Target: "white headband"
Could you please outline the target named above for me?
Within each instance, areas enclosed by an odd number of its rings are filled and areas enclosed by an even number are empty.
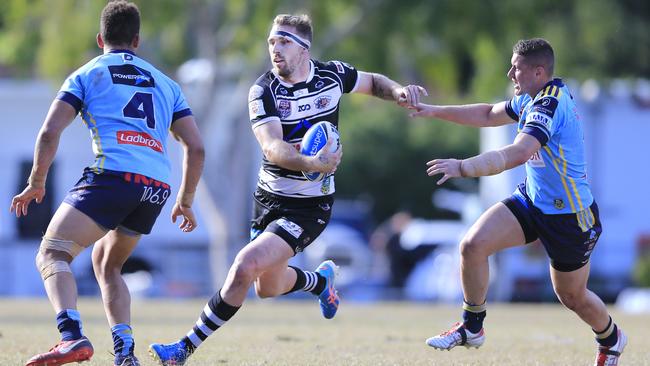
[[[279,36],[289,38],[295,42],[302,47],[308,50],[310,47],[310,41],[307,40],[293,33],[285,31],[277,30],[272,34],[275,36]]]

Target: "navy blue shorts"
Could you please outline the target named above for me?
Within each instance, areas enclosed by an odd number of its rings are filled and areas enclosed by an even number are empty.
[[[86,168],[81,179],[77,183],[67,194],[64,201],[87,215],[104,228],[112,230],[119,226],[141,234],[149,234],[164,204],[171,193],[170,185],[138,174],[106,170],[99,174],[95,173],[92,169]]]
[[[254,194],[254,215],[251,227],[251,241],[265,231],[272,232],[284,239],[291,247],[295,253],[301,252],[321,234],[330,220],[333,201],[333,196],[329,195],[320,197],[300,198],[285,197],[268,192],[258,187]]]
[[[557,271],[568,272],[576,270],[588,263],[591,254],[602,231],[598,208],[595,200],[590,207],[582,212],[573,214],[545,214],[535,206],[526,194],[525,184],[521,183],[513,195],[502,201],[516,217],[522,228],[525,235],[526,243],[540,239],[551,260],[551,264]]]

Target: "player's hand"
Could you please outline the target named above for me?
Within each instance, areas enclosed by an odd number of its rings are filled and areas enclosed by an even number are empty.
[[[409,117],[413,118],[418,117],[435,117],[437,112],[439,108],[438,106],[421,103],[419,103],[413,108],[413,112],[409,113]]]
[[[28,213],[28,208],[32,200],[34,200],[40,204],[42,200],[45,195],[45,187],[35,187],[29,184],[21,193],[13,197],[10,208],[10,212],[15,212],[16,217],[26,216]]]
[[[461,164],[461,160],[455,159],[435,159],[425,163],[428,166],[427,173],[428,176],[433,176],[439,174],[443,174],[442,178],[437,181],[437,185],[441,185],[450,178],[462,177],[460,168]]]
[[[184,232],[190,232],[194,230],[198,225],[195,216],[191,207],[182,205],[178,202],[176,202],[172,210],[171,215],[171,219],[174,224],[178,216],[182,216],[183,218],[182,222],[180,223],[179,228]]]
[[[398,88],[397,98],[396,98],[398,105],[410,109],[414,109],[420,102],[420,96],[428,96],[428,93],[426,89],[418,85],[408,85],[399,89]]]
[[[317,154],[313,156],[314,161],[314,165],[311,171],[315,172],[319,172],[329,174],[333,174],[336,170],[341,161],[342,155],[342,145],[339,145],[338,149],[334,152],[331,152],[332,144],[335,143],[335,139],[329,139],[324,147],[319,150]]]

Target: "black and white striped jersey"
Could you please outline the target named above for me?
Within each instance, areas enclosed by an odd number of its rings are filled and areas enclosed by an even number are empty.
[[[309,76],[306,81],[291,85],[282,81],[270,70],[260,77],[250,89],[248,99],[250,119],[253,129],[268,122],[280,120],[282,127],[284,140],[299,149],[303,136],[309,127],[318,122],[328,121],[338,127],[339,102],[342,94],[354,92],[358,85],[358,74],[355,68],[340,61],[332,61],[325,63],[311,59]],[[270,162],[265,156],[259,174],[258,186],[267,191],[284,196],[299,197],[312,197],[333,194],[335,190],[333,175],[319,182],[313,182],[306,179],[301,172],[294,171],[283,168]]]

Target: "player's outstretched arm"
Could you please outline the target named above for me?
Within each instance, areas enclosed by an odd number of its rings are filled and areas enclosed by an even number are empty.
[[[319,172],[328,174],[334,172],[340,163],[342,155],[342,148],[340,147],[334,152],[329,151],[334,139],[328,140],[327,145],[320,150],[315,156],[309,156],[303,155],[293,146],[283,140],[281,122],[278,120],[265,123],[254,128],[254,133],[258,141],[265,156],[270,162],[286,169],[297,171]]]
[[[455,159],[435,159],[427,162],[427,172],[428,176],[433,176],[439,174],[443,175],[437,182],[438,186],[442,184],[450,178],[461,177],[477,177],[494,175],[523,164],[533,156],[541,147],[540,143],[535,137],[521,132],[516,138],[514,143],[503,148],[486,152],[470,158],[461,160]]]
[[[33,199],[40,204],[45,194],[45,184],[48,172],[57,151],[61,133],[74,119],[77,113],[74,107],[66,102],[56,99],[51,105],[45,120],[39,132],[35,146],[33,165],[26,187],[21,193],[13,197],[10,208],[10,212],[15,212],[17,217],[28,215],[28,207]]]
[[[415,108],[420,102],[420,96],[428,96],[426,89],[418,85],[411,85],[403,86],[387,77],[381,74],[358,71],[359,82],[355,92],[374,96],[386,100],[391,100],[397,102],[400,106],[408,108]]]
[[[506,106],[507,102],[501,102],[496,104],[489,104],[485,103],[461,105],[453,105],[445,106],[420,103],[415,107],[415,111],[409,114],[410,117],[427,117],[441,119],[463,125],[478,127],[491,127],[515,123],[506,112]]]
[[[194,197],[204,165],[205,153],[203,142],[200,133],[193,116],[186,116],[175,121],[170,129],[173,135],[182,145],[184,153],[182,180],[177,197],[176,202],[172,210],[172,222],[175,223],[178,216],[182,216],[183,219],[179,226],[182,231],[189,232],[193,230],[197,227],[197,222],[192,207]]]

